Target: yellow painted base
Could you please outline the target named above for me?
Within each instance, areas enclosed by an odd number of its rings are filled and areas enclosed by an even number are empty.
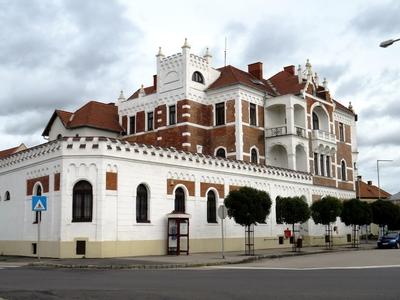
[[[110,241],[94,242],[86,240],[86,251],[84,257],[89,258],[124,257],[133,256],[166,255],[167,244],[166,240],[122,241]],[[40,253],[41,257],[65,258],[80,258],[84,255],[76,255],[76,240],[84,240],[79,238],[73,241],[55,242],[45,241],[41,242],[40,249]],[[36,241],[0,241],[0,255],[35,256],[32,245]],[[218,252],[221,250],[221,239],[190,239],[189,253]],[[289,242],[289,239],[284,239],[284,244],[279,244],[278,237],[256,237],[254,241],[256,249],[288,248],[292,246]],[[224,243],[225,251],[244,251],[244,237],[242,238],[233,238],[225,239]],[[325,245],[325,240],[323,236],[306,236],[303,240],[303,246],[321,246]],[[333,245],[340,245],[347,244],[346,236],[335,236],[333,240]]]

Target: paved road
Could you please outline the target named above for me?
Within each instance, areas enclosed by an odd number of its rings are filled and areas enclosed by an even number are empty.
[[[400,278],[400,267],[392,267],[353,269],[324,269],[302,270],[301,265],[310,265],[301,261],[314,259],[320,263],[312,266],[320,268],[329,267],[333,264],[337,266],[350,262],[355,267],[359,267],[365,258],[374,260],[379,258],[384,263],[400,262],[400,251],[392,250],[382,251],[364,251],[356,252],[365,257],[358,259],[349,252],[316,255],[274,260],[267,260],[254,264],[237,265],[242,269],[210,268],[171,270],[80,270],[58,269],[31,269],[23,267],[19,268],[3,266],[4,269],[0,270],[0,298],[11,299],[138,299],[399,299],[400,290],[398,286],[398,278]],[[296,270],[263,269],[274,264],[296,268]]]

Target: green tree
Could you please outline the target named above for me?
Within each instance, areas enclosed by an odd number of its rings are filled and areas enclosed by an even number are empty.
[[[228,194],[224,201],[224,203],[227,209],[229,217],[234,219],[236,223],[245,226],[248,235],[246,239],[251,240],[250,231],[250,227],[259,223],[264,223],[267,216],[269,215],[271,206],[271,200],[269,195],[267,192],[248,187],[241,187],[240,189],[232,191]],[[246,254],[249,254],[250,250],[246,246]]]
[[[383,228],[387,225],[391,229],[399,229],[395,228],[397,224],[400,217],[400,207],[391,202],[387,200],[377,200],[371,203],[372,215],[372,222],[378,225],[381,229],[381,233],[383,233]]]
[[[348,226],[353,226],[352,234],[353,232],[353,237],[352,239],[354,248],[356,246],[358,229],[358,225],[359,226],[372,223],[372,212],[370,206],[365,202],[361,201],[358,199],[352,199],[348,200],[344,200],[342,210],[340,217],[342,222],[343,222]]]
[[[335,222],[338,216],[340,216],[342,208],[342,204],[338,198],[330,196],[326,196],[321,199],[315,202],[311,206],[311,214],[312,218],[316,224],[320,224],[325,225],[327,233],[326,238],[327,246],[330,247],[332,246],[332,239],[331,222]]]
[[[309,207],[304,196],[299,197],[299,196],[293,197],[279,197],[280,203],[281,219],[284,223],[292,225],[293,239],[293,250],[296,251],[295,225],[295,223],[303,223],[307,221],[310,217],[311,212]]]

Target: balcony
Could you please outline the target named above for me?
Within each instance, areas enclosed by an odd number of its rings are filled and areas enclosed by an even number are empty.
[[[280,136],[287,135],[287,126],[278,126],[280,127],[268,128],[266,130],[266,137],[275,137]]]
[[[267,128],[266,131],[266,136],[267,138],[272,137],[285,136],[283,135],[293,134],[299,137],[306,138],[307,138],[306,132],[305,128],[300,127],[296,126],[294,127],[294,131],[292,130],[288,130],[288,127],[286,126],[277,126],[279,127]]]
[[[336,150],[337,146],[336,145],[336,137],[334,134],[321,130],[313,130],[312,133],[312,139],[313,149],[316,149],[321,147],[322,145],[325,149],[327,147],[333,150]]]
[[[307,138],[306,133],[306,132],[305,128],[300,127],[296,126],[295,127],[295,134],[300,137]]]

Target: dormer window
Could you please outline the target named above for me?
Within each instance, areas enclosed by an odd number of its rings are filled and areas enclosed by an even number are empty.
[[[195,71],[192,76],[192,81],[197,82],[203,84],[204,84],[204,78],[202,74],[200,72],[196,71]]]

